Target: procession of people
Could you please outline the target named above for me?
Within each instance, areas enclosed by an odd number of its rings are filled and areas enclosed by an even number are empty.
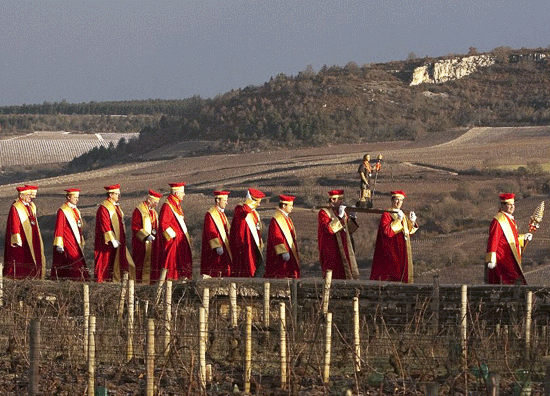
[[[191,279],[193,275],[192,241],[188,230],[182,205],[185,195],[185,182],[169,183],[170,193],[164,200],[159,213],[155,210],[164,195],[150,188],[146,197],[134,209],[131,221],[131,253],[128,247],[123,213],[119,204],[121,195],[120,184],[105,186],[105,200],[98,207],[95,220],[94,275],[95,282],[120,281],[124,272],[140,284],[152,284],[161,280]],[[296,196],[279,194],[278,206],[270,219],[264,253],[263,227],[258,210],[266,193],[254,188],[248,188],[245,199],[234,208],[232,222],[228,218],[226,212],[230,191],[218,190],[213,192],[214,204],[205,212],[202,233],[200,274],[205,277],[239,277],[300,278],[301,272],[297,231],[291,217]],[[344,189],[329,190],[326,205],[319,207],[317,234],[319,261],[323,278],[330,269],[333,279],[359,279],[360,275],[355,252],[353,235],[359,227],[357,212],[381,214],[371,266],[370,280],[409,283],[414,282],[414,268],[411,245],[411,238],[419,228],[415,212],[404,213],[402,207],[407,196],[403,190],[390,191],[391,203],[387,209],[373,209],[371,175],[381,169],[381,154],[373,167],[370,163],[370,155],[366,154],[359,168],[361,190],[359,200],[353,207],[346,207]],[[15,279],[35,278],[43,279],[47,276],[43,242],[37,218],[35,200],[39,186],[25,185],[17,187],[18,197],[10,207],[6,226],[3,275]],[[513,214],[515,210],[515,195],[503,192],[500,197],[500,209],[491,222],[484,269],[486,284],[526,284],[521,259],[525,247],[533,237],[532,231],[520,235]],[[65,191],[65,201],[57,211],[54,233],[51,280],[89,281],[90,277],[84,253],[83,218],[77,206],[82,190],[68,187]]]

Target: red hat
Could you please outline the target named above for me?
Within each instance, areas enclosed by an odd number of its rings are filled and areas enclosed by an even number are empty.
[[[213,193],[216,198],[226,196],[227,196],[231,193],[228,191],[214,191]]]
[[[149,197],[153,199],[154,200],[159,201],[162,196],[162,194],[150,189],[149,188],[148,193]]]
[[[280,204],[281,203],[282,203],[286,204],[294,202],[295,198],[296,198],[295,196],[285,195],[279,195]]]
[[[394,191],[390,191],[391,196],[393,197],[397,197],[403,199],[407,196],[403,190],[396,190]]]
[[[256,200],[260,200],[265,197],[265,194],[257,189],[249,188],[248,191],[249,194],[252,199]]]
[[[79,195],[79,194],[81,190],[77,188],[69,188],[64,190],[65,191],[67,195]]]
[[[172,193],[180,191],[184,191],[184,186],[187,184],[184,182],[180,182],[178,183],[169,183],[170,187],[171,187],[171,191]]]
[[[26,185],[24,186],[20,186],[16,187],[16,188],[20,195],[21,194],[25,193],[29,193],[31,192],[31,188],[28,188],[30,187]]]
[[[515,194],[513,193],[501,193],[503,194],[499,194],[499,196],[501,203],[514,203],[515,201]]]
[[[116,185],[105,186],[104,189],[109,193],[120,193],[120,184],[114,184]]]
[[[329,197],[332,198],[336,198],[343,197],[344,195],[344,190],[332,190],[328,192]]]
[[[38,186],[32,185],[26,185],[24,186],[31,190],[37,190],[38,188]]]

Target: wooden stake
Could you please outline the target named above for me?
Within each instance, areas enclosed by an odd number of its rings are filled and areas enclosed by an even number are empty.
[[[282,301],[280,304],[280,353],[281,375],[281,388],[284,389],[287,383],[287,355],[286,338],[287,340],[286,331],[286,314],[285,305]]]
[[[30,364],[29,369],[29,396],[34,396],[39,394],[39,387],[38,385],[39,381],[40,359],[40,323],[38,319],[35,318],[30,321],[29,332],[29,360]]]
[[[298,297],[297,299],[298,293],[297,291],[298,287],[298,280],[295,278],[292,279],[291,288],[291,302],[292,316],[294,327],[297,323],[298,309]]]
[[[324,315],[326,315],[328,311],[329,304],[330,292],[332,277],[332,270],[327,270],[325,278],[325,282],[324,287],[322,301],[322,311]]]
[[[135,301],[135,296],[134,291],[135,281],[131,278],[128,282],[128,309],[127,332],[127,361],[129,361],[133,358],[134,354],[133,347],[134,319],[134,315],[135,309],[134,305]]]
[[[0,307],[3,306],[3,270],[4,266],[3,262],[0,262]]]
[[[201,393],[206,390],[206,336],[205,332],[206,326],[206,311],[204,307],[200,307],[199,310],[199,356],[200,374],[199,376],[201,384]]]
[[[205,330],[204,328],[205,334],[205,340],[207,339],[206,335],[208,334],[208,328],[209,308],[209,301],[210,299],[209,288],[204,288],[203,291],[203,307],[205,310]]]
[[[360,335],[360,320],[359,305],[359,301],[358,297],[354,297],[353,300],[354,322],[354,338],[355,360],[355,371],[360,373],[361,369],[361,358]]]
[[[83,284],[83,302],[84,324],[84,353],[85,359],[88,359],[88,354],[89,322],[90,313],[89,290],[89,284]]]
[[[245,359],[244,382],[244,390],[245,394],[249,394],[250,392],[251,368],[252,344],[252,307],[248,306],[246,309],[246,331],[245,354]]]
[[[530,353],[531,335],[532,312],[533,300],[533,295],[532,291],[527,291],[526,298],[526,308],[525,331],[525,355],[527,360],[529,360]]]
[[[461,316],[460,321],[461,337],[461,341],[463,364],[464,368],[466,368],[467,360],[467,306],[468,302],[467,293],[467,285],[462,285],[461,290]]]
[[[164,355],[167,356],[169,351],[170,344],[171,330],[171,316],[172,294],[172,281],[168,279],[165,283],[165,299],[164,303],[165,311],[165,324],[164,341]]]
[[[230,305],[231,323],[231,327],[237,327],[238,323],[237,322],[237,293],[236,284],[231,282],[230,287]]]
[[[323,382],[328,384],[330,377],[330,371],[331,351],[331,347],[332,325],[332,313],[327,311],[326,318],[326,327],[325,348],[324,359]]]
[[[162,268],[157,288],[156,296],[155,305],[159,305],[161,297],[166,278],[167,273],[167,269],[166,268]]]
[[[95,396],[95,342],[96,320],[96,316],[90,316],[90,327],[89,331],[88,352],[88,396]]]
[[[269,328],[270,320],[270,285],[269,281],[264,283],[263,304],[263,321],[264,327],[266,330]]]
[[[123,275],[122,283],[121,286],[121,290],[118,309],[118,323],[122,323],[123,314],[124,310],[124,305],[126,297],[129,274],[125,271]]]
[[[155,349],[155,326],[154,319],[147,319],[147,344],[146,367],[147,372],[146,375],[146,396],[154,396],[154,371]]]

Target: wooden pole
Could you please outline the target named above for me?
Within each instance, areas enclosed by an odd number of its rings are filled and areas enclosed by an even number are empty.
[[[287,382],[287,355],[286,338],[287,340],[286,331],[286,311],[284,302],[280,302],[280,353],[281,375],[281,388],[285,389]]]
[[[128,309],[127,332],[127,361],[130,361],[134,357],[133,342],[134,329],[135,295],[134,290],[135,284],[135,280],[131,278],[128,282]]]
[[[160,276],[158,285],[157,286],[155,305],[159,305],[161,297],[164,286],[166,280],[167,270],[166,268],[162,268]]]
[[[461,316],[460,320],[461,338],[461,346],[463,362],[463,367],[466,368],[467,366],[467,307],[468,303],[467,292],[467,285],[462,285],[461,290]]]
[[[154,371],[155,349],[155,326],[154,319],[147,319],[147,342],[146,369],[147,370],[146,377],[146,396],[154,396]]]
[[[244,390],[245,394],[249,394],[250,392],[251,368],[252,354],[252,307],[248,306],[246,309],[246,331],[245,354],[245,359],[244,382]]]
[[[95,396],[95,342],[96,320],[96,316],[90,316],[90,327],[89,331],[88,352],[88,385],[87,396]]]
[[[322,300],[322,312],[325,316],[327,314],[329,305],[330,292],[332,277],[332,270],[327,270],[326,272],[325,281]]]
[[[165,283],[165,298],[164,302],[165,314],[165,319],[164,346],[164,355],[167,356],[169,351],[171,334],[171,322],[172,288],[172,281],[168,279]]]
[[[206,311],[204,307],[200,307],[199,310],[199,362],[200,371],[199,374],[201,389],[201,393],[206,390],[206,337],[205,333],[206,325]]]
[[[529,360],[530,355],[531,339],[531,333],[532,315],[533,299],[533,295],[532,291],[527,291],[526,298],[526,308],[525,331],[525,354],[526,360]]]
[[[230,287],[230,307],[231,323],[231,327],[237,327],[237,293],[236,284],[231,282]]]
[[[324,359],[323,382],[328,384],[330,377],[330,371],[331,351],[331,347],[332,325],[332,313],[327,311],[326,318],[326,325],[325,348]]]
[[[434,288],[432,298],[432,309],[433,313],[432,326],[432,330],[434,334],[437,334],[439,330],[439,321],[440,299],[440,284],[439,275],[435,275],[433,278],[433,282]]]
[[[263,320],[264,328],[268,330],[270,323],[270,285],[269,281],[264,283],[263,304]]]
[[[0,307],[3,306],[3,269],[4,265],[3,262],[0,262]]]
[[[204,328],[205,336],[205,343],[207,338],[206,336],[208,333],[208,327],[209,309],[209,305],[210,297],[209,288],[204,288],[203,291],[203,304],[202,304],[205,311],[205,330]]]
[[[35,318],[30,321],[29,332],[29,360],[30,364],[29,369],[29,395],[34,396],[39,394],[39,385],[38,387],[39,380],[40,358],[40,323],[38,319]]]
[[[122,323],[123,314],[124,310],[124,305],[126,297],[127,291],[128,281],[129,275],[127,271],[125,271],[123,275],[122,283],[121,286],[121,290],[118,309],[118,323]]]
[[[361,369],[361,358],[360,335],[360,323],[359,302],[359,298],[354,296],[353,300],[354,322],[354,339],[355,361],[355,371],[360,373]]]
[[[298,287],[298,280],[295,278],[292,279],[291,288],[291,298],[292,306],[291,304],[293,321],[294,327],[297,323],[298,307],[298,300],[297,295],[298,295],[297,291]]]
[[[84,324],[84,355],[86,360],[88,357],[88,349],[89,327],[90,308],[89,293],[89,284],[83,284],[83,302]]]
[[[490,373],[489,378],[489,396],[499,396],[500,390],[500,375],[497,373]]]

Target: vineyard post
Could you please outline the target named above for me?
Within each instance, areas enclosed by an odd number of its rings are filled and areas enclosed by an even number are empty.
[[[29,395],[34,396],[39,394],[38,384],[39,382],[40,358],[40,321],[36,318],[34,318],[30,321],[29,334]]]
[[[237,326],[237,293],[236,284],[231,282],[230,287],[230,309],[231,323],[231,327],[236,328]]]
[[[326,316],[326,328],[325,341],[324,360],[323,383],[328,383],[330,378],[330,372],[331,350],[332,323],[332,313],[327,311]]]
[[[123,316],[125,299],[126,298],[128,281],[129,275],[127,271],[125,271],[123,275],[122,283],[121,286],[121,290],[118,309],[118,323],[121,324]]]
[[[281,375],[281,388],[285,389],[287,381],[287,355],[286,338],[286,314],[285,303],[281,301],[280,306],[280,353]]]
[[[353,301],[354,323],[354,338],[355,360],[355,372],[361,372],[361,358],[360,335],[360,323],[359,302],[359,298],[354,296]]]
[[[461,315],[460,319],[461,341],[462,356],[463,364],[463,368],[467,368],[467,314],[468,304],[467,289],[467,285],[461,285]]]
[[[135,282],[132,278],[128,282],[128,309],[127,332],[127,361],[129,361],[133,358],[134,354],[133,347],[134,319],[134,315],[135,305],[134,307],[135,299],[135,292],[134,288],[135,286]]]
[[[327,270],[326,273],[325,277],[325,281],[322,300],[322,312],[325,316],[327,314],[328,310],[330,294],[331,283],[332,279],[332,270]]]
[[[159,282],[157,288],[155,304],[158,305],[160,301],[162,295],[162,291],[165,283],[167,273],[167,269],[166,268],[162,268],[161,273],[159,280]]]
[[[96,320],[96,316],[90,316],[90,327],[89,331],[88,352],[88,393],[87,391],[88,396],[95,396],[95,340]]]
[[[245,353],[245,359],[244,382],[244,390],[245,394],[249,394],[250,392],[251,368],[252,354],[251,348],[252,350],[252,307],[247,305],[246,310],[246,330]]]
[[[266,330],[269,328],[270,320],[270,285],[269,281],[264,283],[263,304],[263,315],[264,327]]]
[[[500,392],[500,375],[497,373],[490,373],[489,378],[489,396],[498,396]]]
[[[171,332],[171,326],[172,292],[172,281],[168,279],[165,283],[165,296],[164,307],[165,311],[164,338],[164,355],[167,356],[169,351]]]
[[[206,391],[206,328],[206,309],[203,307],[199,307],[199,335],[198,339],[199,343],[199,373],[201,392]]]
[[[83,301],[84,323],[84,355],[86,360],[88,357],[88,348],[89,326],[90,309],[89,292],[89,284],[83,284]]]
[[[205,319],[206,317],[205,323],[205,327],[204,332],[205,330],[205,335],[207,334],[208,334],[208,325],[209,311],[209,307],[210,297],[209,288],[204,288],[203,291],[203,303],[202,305],[205,311]],[[205,340],[206,340],[206,336],[205,336]]]
[[[151,318],[147,320],[147,339],[146,337],[147,346],[146,350],[147,352],[146,358],[147,362],[146,365],[147,369],[146,388],[146,396],[154,396],[154,370],[155,348],[155,326],[154,319]]]
[[[435,275],[433,278],[433,285],[432,306],[433,315],[432,324],[432,330],[434,334],[438,334],[439,324],[439,320],[440,298],[440,286],[439,275]]]
[[[298,304],[297,292],[298,284],[298,280],[295,278],[292,279],[291,288],[291,301],[292,315],[294,326],[297,322]]]
[[[531,331],[532,315],[533,299],[533,295],[532,291],[527,291],[526,298],[526,307],[525,330],[525,353],[526,361],[528,361],[530,356],[531,344]]]

